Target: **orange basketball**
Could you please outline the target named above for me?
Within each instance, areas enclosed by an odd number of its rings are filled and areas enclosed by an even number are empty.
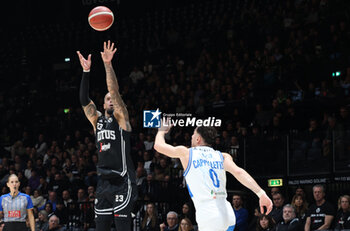
[[[90,12],[88,18],[89,23],[92,28],[98,31],[104,31],[110,28],[112,25],[114,21],[114,16],[112,11],[108,8],[104,6],[100,6],[93,8]]]

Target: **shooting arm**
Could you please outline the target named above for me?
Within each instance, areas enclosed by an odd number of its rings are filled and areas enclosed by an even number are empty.
[[[131,131],[131,125],[130,125],[128,112],[119,92],[119,87],[117,79],[112,65],[110,61],[109,63],[104,63],[105,68],[106,72],[106,78],[107,86],[108,90],[111,95],[113,102],[114,111],[114,115],[116,118],[121,128],[127,131]]]

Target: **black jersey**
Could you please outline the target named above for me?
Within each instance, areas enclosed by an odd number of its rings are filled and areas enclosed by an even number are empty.
[[[119,125],[115,117],[112,114],[110,118],[103,115],[98,117],[96,129],[96,144],[98,152],[98,158],[97,171],[99,176],[106,178],[116,178],[128,176],[132,182],[135,180],[135,172],[132,160],[130,154],[130,137],[131,133],[122,129]]]

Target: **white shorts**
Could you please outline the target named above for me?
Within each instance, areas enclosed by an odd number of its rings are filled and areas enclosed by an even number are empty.
[[[223,199],[217,199],[200,203],[196,203],[196,218],[198,225],[199,231],[226,231],[230,226],[234,226],[236,222],[235,214],[231,205],[226,199],[222,198]]]

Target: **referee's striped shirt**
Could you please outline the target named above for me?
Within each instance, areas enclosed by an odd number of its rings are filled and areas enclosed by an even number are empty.
[[[17,196],[13,198],[10,194],[11,193],[0,196],[0,211],[3,211],[4,215],[4,222],[24,222],[26,221],[27,213],[27,209],[29,209],[33,208],[33,206],[31,198],[26,194],[19,192]]]

